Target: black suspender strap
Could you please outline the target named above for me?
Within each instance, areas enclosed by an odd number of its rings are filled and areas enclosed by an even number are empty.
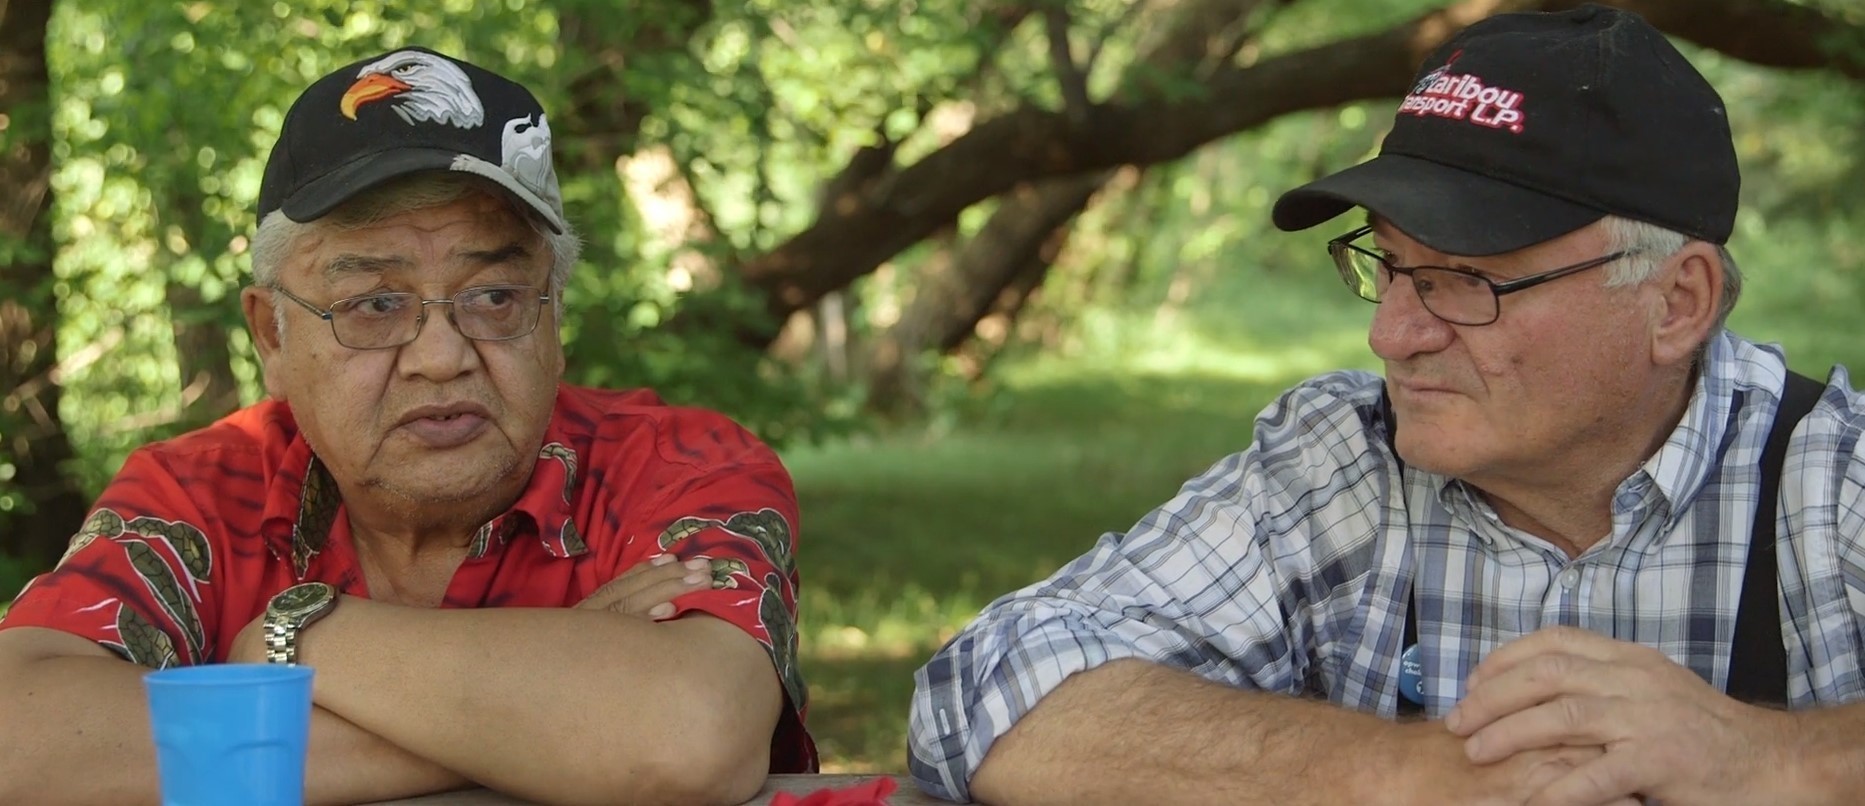
[[[1398,470],[1397,490],[1400,497],[1405,494],[1404,463],[1396,448],[1396,421],[1391,408],[1390,396],[1382,386],[1380,409],[1385,430],[1387,446]],[[1407,606],[1401,652],[1418,645],[1418,619],[1415,598],[1411,596],[1412,587],[1407,586]],[[1397,697],[1397,715],[1402,718],[1421,716],[1423,712],[1422,704],[1408,699],[1402,695]],[[1415,567],[1414,577],[1418,574]]]
[[[1815,406],[1825,385],[1800,373],[1789,372],[1779,408],[1770,430],[1760,462],[1762,472],[1731,649],[1727,695],[1744,703],[1787,705],[1787,663],[1779,607],[1776,520],[1779,486],[1789,440],[1799,421]]]
[[[1742,702],[1781,705],[1787,704],[1787,669],[1778,598],[1778,567],[1776,555],[1776,510],[1787,445],[1797,424],[1816,405],[1825,384],[1791,370],[1760,461],[1761,474],[1756,512],[1746,560],[1731,651],[1731,669],[1726,694]],[[1396,429],[1388,398],[1382,390],[1381,405],[1388,446],[1397,464],[1402,486],[1404,463],[1398,457],[1395,441]],[[1409,595],[1401,650],[1418,645],[1418,618],[1415,598]],[[1401,696],[1397,702],[1397,712],[1401,717],[1422,715],[1422,706]]]

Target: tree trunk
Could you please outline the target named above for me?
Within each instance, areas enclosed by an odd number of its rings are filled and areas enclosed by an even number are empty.
[[[916,295],[898,322],[877,340],[869,375],[869,408],[897,416],[920,409],[921,354],[935,345],[942,352],[954,352],[989,314],[996,318],[987,355],[994,355],[1008,338],[1011,325],[1033,291],[1040,286],[1067,236],[1066,229],[1115,173],[1109,169],[1022,185],[1006,193],[987,224],[964,246],[950,266],[929,265],[922,273]],[[1137,64],[1123,76],[1122,96],[1138,92],[1151,75],[1160,72],[1202,74],[1231,57],[1244,40],[1240,29],[1264,0],[1186,0],[1158,11],[1172,16],[1143,39]],[[1052,55],[1065,77],[1082,69],[1071,63],[1064,33],[1052,30]],[[1076,99],[1080,117],[1088,115],[1085,99]]]
[[[49,0],[0,0],[0,109],[8,124],[0,129],[0,219],[0,396],[0,461],[14,465],[11,484],[24,498],[25,507],[0,515],[0,549],[35,566],[48,568],[58,559],[83,518],[89,501],[63,466],[75,456],[59,415],[60,391],[54,372],[57,366],[57,314],[53,267],[50,99],[45,37],[52,4]]]
[[[167,203],[156,215],[181,231],[184,252],[177,254],[167,246],[157,246],[158,253],[167,257],[165,295],[177,357],[181,395],[177,422],[181,431],[205,426],[237,409],[240,404],[238,383],[233,373],[228,327],[217,311],[202,298],[198,287],[174,279],[173,264],[201,252],[205,231],[201,196],[191,191],[193,176],[176,176],[170,187]]]
[[[1043,248],[1055,232],[1079,213],[1105,182],[1107,173],[1094,173],[1019,188],[1004,196],[998,209],[981,229],[945,265],[933,260],[918,275],[917,290],[898,321],[877,338],[871,354],[869,404],[876,411],[893,415],[910,414],[920,408],[921,370],[919,358],[930,348],[937,347],[944,351],[964,342],[1006,289],[1019,279],[1040,281],[1054,255]]]

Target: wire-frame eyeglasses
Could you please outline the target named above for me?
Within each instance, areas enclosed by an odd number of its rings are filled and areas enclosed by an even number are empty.
[[[1596,258],[1503,282],[1495,282],[1471,270],[1436,266],[1396,267],[1388,257],[1350,243],[1371,233],[1374,229],[1368,225],[1328,241],[1328,251],[1346,285],[1361,298],[1374,303],[1381,302],[1395,275],[1408,276],[1424,308],[1438,318],[1454,325],[1479,326],[1494,323],[1500,316],[1500,297],[1607,264],[1631,254],[1633,250],[1622,250]]]
[[[444,299],[422,299],[418,294],[403,292],[381,292],[345,298],[331,303],[328,309],[320,308],[275,284],[268,287],[330,323],[336,342],[351,349],[366,350],[397,348],[415,340],[427,319],[426,306],[433,304],[449,304],[448,318],[463,337],[477,341],[502,341],[520,338],[536,330],[543,305],[552,299],[529,285],[493,285],[470,287]]]

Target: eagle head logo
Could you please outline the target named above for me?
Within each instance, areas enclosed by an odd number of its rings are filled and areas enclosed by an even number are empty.
[[[465,72],[443,57],[419,51],[398,51],[361,68],[355,81],[340,98],[340,113],[354,121],[359,108],[367,104],[386,101],[403,120],[411,124],[422,121],[443,123],[462,128],[478,127],[484,120],[484,109]]]

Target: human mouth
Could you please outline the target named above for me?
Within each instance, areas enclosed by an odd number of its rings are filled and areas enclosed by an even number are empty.
[[[488,413],[481,407],[469,404],[455,404],[439,406],[426,406],[412,410],[402,417],[397,428],[428,447],[435,448],[450,448],[465,444],[478,436],[490,422]]]
[[[1409,379],[1388,379],[1388,386],[1395,398],[1401,397],[1421,401],[1431,400],[1457,394],[1456,390],[1444,385]]]

